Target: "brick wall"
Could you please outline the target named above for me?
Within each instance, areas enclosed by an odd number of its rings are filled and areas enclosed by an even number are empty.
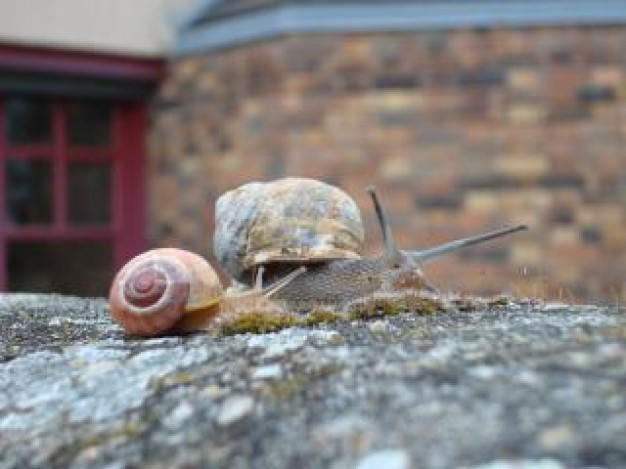
[[[526,222],[532,231],[429,264],[426,269],[440,289],[481,293],[501,292],[578,301],[625,301],[626,292],[626,27],[556,27],[508,30],[495,29],[360,35],[297,35],[217,53],[200,54],[173,60],[154,106],[151,140],[151,232],[154,245],[170,244],[210,254],[214,200],[224,191],[251,180],[267,180],[289,175],[315,177],[340,186],[356,198],[365,216],[370,253],[381,238],[364,187],[375,182],[389,210],[401,247],[422,247],[506,224]]]

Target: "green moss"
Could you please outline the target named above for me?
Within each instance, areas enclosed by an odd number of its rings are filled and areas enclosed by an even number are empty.
[[[442,303],[437,299],[428,297],[418,297],[420,298],[415,298],[409,306],[411,311],[423,314],[431,314],[438,313],[444,311],[444,307]]]
[[[334,363],[320,363],[314,365],[304,374],[298,374],[284,380],[273,382],[262,388],[261,392],[266,398],[282,402],[288,401],[312,388],[315,382],[319,382],[333,375],[340,373],[344,368]]]
[[[320,324],[324,324],[336,322],[344,318],[338,313],[330,310],[316,309],[311,311],[304,320],[305,326],[312,326]]]
[[[155,389],[158,390],[180,385],[185,385],[189,384],[193,382],[194,378],[193,376],[187,373],[182,372],[180,373],[175,373],[171,374],[161,377],[154,378],[150,380],[150,386]]]
[[[502,306],[507,306],[512,303],[512,299],[510,297],[503,295],[502,295],[495,297],[491,298],[488,302],[488,305],[493,307]]]
[[[350,312],[350,317],[353,319],[367,319],[386,316],[396,315],[404,311],[403,306],[394,298],[385,298],[373,297],[364,300],[355,306]]]
[[[409,293],[405,294],[391,295],[387,297],[373,297],[365,299],[361,301],[350,309],[350,317],[353,319],[368,319],[378,317],[394,316],[406,312],[410,312],[422,314],[431,314],[443,311],[443,304],[438,300],[434,298],[422,296],[416,293]]]
[[[330,310],[320,309],[315,309],[305,316],[302,317],[295,314],[279,314],[264,312],[249,312],[239,316],[235,319],[221,326],[216,336],[240,334],[241,333],[254,333],[259,334],[277,331],[291,327],[302,326],[307,326],[309,327],[325,323],[333,323],[344,318],[338,313]]]
[[[137,422],[132,420],[130,421],[125,422],[120,432],[122,435],[127,436],[131,436],[135,435],[139,433],[141,429],[141,425]]]
[[[287,380],[276,382],[268,386],[262,391],[265,396],[276,401],[286,401],[303,392],[310,380],[305,376],[299,375]]]
[[[216,338],[226,335],[231,335],[243,333],[252,333],[259,334],[278,331],[286,328],[299,326],[304,327],[310,327],[322,324],[328,324],[347,319],[368,320],[366,319],[394,316],[404,313],[433,314],[444,310],[443,304],[437,299],[414,292],[405,292],[396,294],[373,296],[362,299],[354,303],[343,312],[338,312],[321,307],[314,309],[304,316],[293,314],[283,314],[254,311],[243,314],[224,324],[213,334]]]
[[[286,314],[275,314],[264,312],[249,312],[238,317],[230,323],[226,324],[221,327],[221,333],[225,335],[230,335],[248,332],[260,334],[269,332],[273,332],[287,328],[299,325],[299,321],[294,315]]]
[[[104,444],[114,437],[108,434],[100,434],[96,435],[81,439],[78,443],[78,449],[81,450],[92,447],[96,446],[100,446]]]
[[[77,450],[83,450],[92,447],[97,447],[105,445],[111,441],[121,438],[130,438],[139,434],[141,430],[141,427],[139,423],[134,421],[126,421],[122,427],[110,433],[102,433],[93,435],[80,439],[77,444]]]
[[[189,383],[193,381],[193,377],[190,374],[182,372],[181,373],[177,373],[170,375],[167,376],[165,381],[169,384],[185,384]]]
[[[474,297],[464,296],[459,296],[447,300],[447,304],[451,309],[462,312],[470,312],[475,311],[479,309],[479,305]]]
[[[392,302],[386,302],[382,304],[382,311],[383,315],[388,316],[398,315],[399,314],[406,311],[406,307],[400,302],[396,302],[390,301]]]
[[[429,331],[423,328],[419,327],[412,327],[403,331],[403,338],[407,340],[422,340],[429,337]]]

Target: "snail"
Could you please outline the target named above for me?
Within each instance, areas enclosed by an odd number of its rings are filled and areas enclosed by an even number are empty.
[[[310,309],[320,304],[339,305],[377,293],[404,290],[436,291],[427,281],[422,271],[423,264],[442,255],[470,246],[526,229],[524,225],[508,227],[446,243],[423,251],[401,250],[396,246],[392,230],[374,186],[368,188],[383,235],[383,253],[373,258],[362,257],[363,228],[356,204],[341,191],[328,189],[324,183],[308,179],[289,178],[267,183],[251,183],[220,196],[216,204],[216,229],[214,239],[214,251],[223,268],[237,281],[249,284],[251,275],[256,267],[264,266],[270,279],[279,278],[295,265],[307,265],[307,272],[292,281],[276,295],[295,309]],[[352,244],[339,244],[344,240],[352,240]],[[333,253],[338,251],[341,255],[333,257]]]
[[[238,315],[251,311],[270,312],[278,314],[284,310],[282,304],[269,298],[306,270],[303,266],[285,276],[269,287],[263,288],[263,269],[258,269],[254,289],[244,292],[224,291],[219,279],[212,266],[203,257],[188,251],[172,248],[159,248],[138,255],[121,268],[113,280],[109,295],[110,314],[130,335],[143,336],[154,336],[169,332],[188,332],[213,328],[235,319]]]

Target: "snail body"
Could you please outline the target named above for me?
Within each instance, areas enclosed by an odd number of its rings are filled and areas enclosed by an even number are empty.
[[[303,272],[304,268],[298,269],[266,289],[262,288],[262,268],[259,272],[255,289],[241,293],[232,293],[224,290],[213,267],[201,256],[185,250],[170,248],[161,248],[145,252],[130,260],[116,275],[111,285],[109,296],[110,315],[131,335],[148,337],[170,332],[188,332],[211,329],[233,320],[250,310],[279,314],[284,311],[282,303],[269,298]]]
[[[379,292],[403,290],[411,289],[433,291],[432,287],[419,269],[410,269],[390,268],[383,256],[369,258],[332,260],[308,265],[306,274],[295,280],[282,291],[277,294],[277,298],[282,299],[296,309],[310,309],[319,305],[338,305]],[[267,266],[272,271],[272,275],[279,276],[285,271],[293,268],[290,264]]]
[[[217,201],[215,253],[225,270],[240,282],[250,284],[252,270],[261,265],[267,270],[269,280],[278,278],[295,265],[307,265],[307,272],[295,279],[275,296],[285,301],[292,307],[299,309],[310,309],[320,304],[339,305],[380,292],[391,292],[402,290],[434,291],[422,271],[423,264],[430,260],[451,252],[525,229],[523,225],[504,228],[450,242],[422,251],[398,249],[395,243],[393,232],[374,187],[368,188],[383,235],[383,247],[381,255],[369,258],[363,257],[361,249],[353,250],[350,254],[342,253],[341,257],[309,255],[316,250],[320,252],[326,243],[320,242],[324,237],[312,237],[306,233],[299,239],[300,232],[294,231],[288,239],[291,246],[301,243],[300,250],[292,250],[289,246],[285,247],[283,234],[289,230],[270,230],[275,236],[265,238],[266,242],[260,252],[253,232],[262,233],[267,227],[279,227],[294,226],[302,223],[301,218],[307,219],[307,211],[295,211],[293,207],[306,206],[310,199],[302,191],[294,189],[302,180],[291,178],[266,184],[282,189],[264,191],[262,183],[254,183],[254,191],[245,192],[248,185],[224,195]],[[229,230],[237,233],[237,249],[223,249],[225,244],[220,241]],[[324,209],[315,211],[317,220],[326,220],[334,214],[332,203],[319,204]],[[343,231],[352,229],[354,238],[361,236],[360,215],[355,223],[343,223]],[[239,218],[227,215],[235,213],[236,205],[249,207]],[[267,252],[282,252],[289,255],[266,256]],[[308,188],[316,185],[305,180]],[[341,239],[336,233],[332,239]],[[231,197],[238,191],[239,197]],[[254,197],[254,201],[248,200],[248,196]]]
[[[184,315],[174,327],[174,332],[189,332],[213,329],[228,325],[244,315],[253,313],[277,316],[287,315],[289,311],[283,301],[273,299],[279,292],[307,270],[302,266],[283,275],[271,285],[264,288],[262,284],[263,280],[264,269],[260,268],[257,272],[254,288],[244,291],[226,290],[221,298],[205,313]]]
[[[319,305],[332,305],[341,306],[354,300],[367,297],[377,293],[414,290],[436,294],[436,289],[430,284],[421,267],[428,260],[464,247],[525,229],[523,226],[515,226],[445,244],[440,247],[442,251],[429,250],[423,251],[399,251],[396,256],[386,252],[376,257],[355,259],[340,259],[309,265],[306,273],[284,288],[276,297],[285,301],[293,308],[307,310]],[[268,266],[275,275],[280,276],[284,271],[294,267],[287,264]],[[461,246],[456,242],[467,243]]]

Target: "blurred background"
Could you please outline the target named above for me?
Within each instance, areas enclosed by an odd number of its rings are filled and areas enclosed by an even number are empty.
[[[375,182],[388,209],[401,247],[421,248],[504,225],[527,223],[531,231],[428,264],[426,273],[441,290],[481,294],[509,294],[575,302],[618,303],[626,299],[626,2],[621,0],[443,0],[439,1],[191,0],[0,0],[0,291],[50,291],[86,295],[105,295],[113,272],[134,254],[153,246],[178,246],[211,257],[214,204],[220,193],[252,180],[268,180],[290,175],[314,177],[339,186],[355,198],[364,215],[369,253],[376,252],[381,236],[364,187]]]

